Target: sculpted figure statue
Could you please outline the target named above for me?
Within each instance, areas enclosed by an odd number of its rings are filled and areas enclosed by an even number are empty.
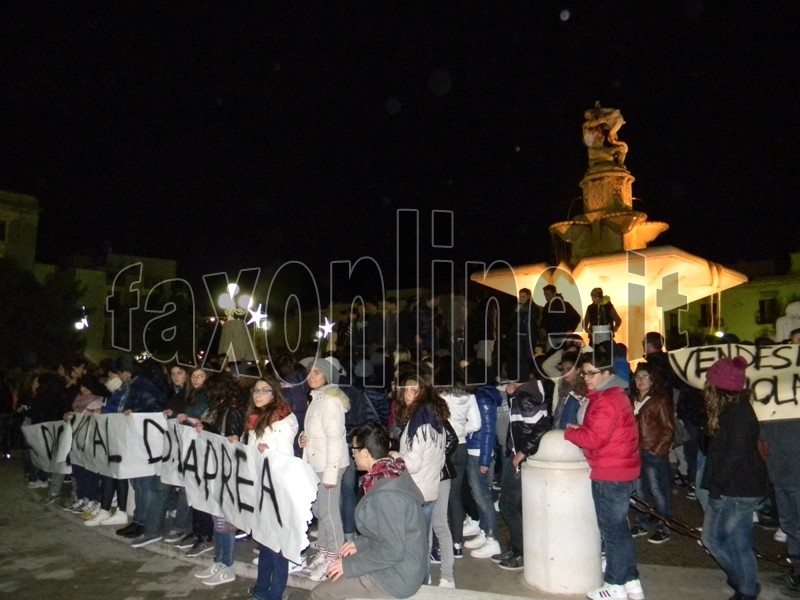
[[[618,167],[623,167],[629,145],[617,139],[617,133],[625,122],[619,109],[603,108],[596,102],[594,108],[585,111],[584,116],[585,120],[583,124],[583,140],[588,149],[589,162],[590,166],[597,166],[605,164],[611,164]]]

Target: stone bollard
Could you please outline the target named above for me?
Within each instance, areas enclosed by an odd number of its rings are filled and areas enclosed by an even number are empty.
[[[523,531],[524,547],[524,581],[529,586],[552,594],[579,594],[602,585],[600,533],[597,526],[589,476],[589,467],[581,449],[564,439],[562,430],[553,430],[546,433],[541,440],[538,452],[522,464]]]

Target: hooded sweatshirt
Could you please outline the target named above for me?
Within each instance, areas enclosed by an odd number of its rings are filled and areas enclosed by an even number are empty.
[[[594,480],[622,482],[633,481],[639,477],[641,464],[638,446],[638,428],[631,404],[622,387],[623,382],[615,374],[605,382],[587,393],[589,400],[583,423],[577,427],[565,429],[564,438],[582,448],[591,469],[590,478]]]

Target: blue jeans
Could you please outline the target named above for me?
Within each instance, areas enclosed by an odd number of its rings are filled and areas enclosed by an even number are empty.
[[[451,461],[456,475],[451,480],[451,484],[448,502],[448,512],[452,537],[454,543],[462,543],[463,539],[463,522],[465,518],[465,512],[462,495],[463,489],[463,482],[467,461],[467,450],[466,443],[458,445],[456,450],[451,457]]]
[[[668,456],[661,458],[648,451],[639,451],[642,463],[640,476],[635,482],[635,493],[642,500],[649,503],[653,502],[657,511],[666,517],[671,517],[671,485],[672,471]],[[645,513],[639,513],[638,522],[641,527],[646,528],[650,525],[650,516]],[[658,530],[668,533],[669,528],[664,522],[658,521]]]
[[[430,545],[432,526],[432,518],[436,500],[422,502],[422,509],[426,530],[428,534],[429,544]],[[426,583],[430,583],[431,571],[431,567],[430,560],[427,561],[427,574],[425,580]]]
[[[156,479],[156,475],[141,477],[129,479],[130,484],[134,491],[135,497],[135,507],[132,521],[144,526],[147,522],[149,507],[151,500],[153,487]]]
[[[349,464],[342,477],[341,502],[340,509],[344,535],[351,537],[356,533],[355,516],[354,518],[355,507],[357,503],[356,488],[357,470],[353,458],[350,456]]]
[[[278,553],[263,545],[259,544],[259,556],[257,581],[252,590],[252,595],[255,600],[280,600],[287,585],[288,577],[288,560]]]
[[[467,476],[478,510],[481,528],[488,536],[498,540],[497,521],[497,516],[494,507],[492,493],[493,468],[491,464],[487,473],[480,473],[479,456],[469,455],[467,463]]]
[[[634,482],[619,482],[592,480],[591,487],[598,525],[605,550],[607,564],[604,579],[607,584],[622,585],[629,581],[639,578],[635,546],[627,518],[631,493],[633,492]]]
[[[215,562],[223,563],[226,566],[232,566],[234,563],[234,557],[235,535],[233,532],[226,532],[214,531],[215,558]]]
[[[510,540],[510,549],[517,555],[523,555],[522,510],[522,497],[521,472],[513,466],[512,460],[513,456],[507,456],[503,462],[501,489],[499,504],[500,513],[505,521],[509,532]]]
[[[703,525],[702,542],[726,574],[728,578],[728,582],[735,590],[744,595],[758,596],[757,563],[752,548],[753,513],[762,498],[724,496],[717,499],[709,497]]]
[[[796,486],[779,486],[775,485],[774,489],[781,529],[786,533],[787,537],[786,545],[787,549],[787,553],[794,569],[800,568],[800,485]]]

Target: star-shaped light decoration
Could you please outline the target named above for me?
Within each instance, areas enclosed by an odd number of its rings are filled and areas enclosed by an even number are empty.
[[[257,309],[255,311],[247,309],[251,316],[249,320],[247,321],[247,325],[255,324],[256,327],[259,327],[262,321],[267,318],[267,314],[263,312],[263,304],[259,304]]]
[[[332,334],[334,323],[330,322],[326,315],[325,322],[319,326],[320,332],[320,338],[328,338]]]

